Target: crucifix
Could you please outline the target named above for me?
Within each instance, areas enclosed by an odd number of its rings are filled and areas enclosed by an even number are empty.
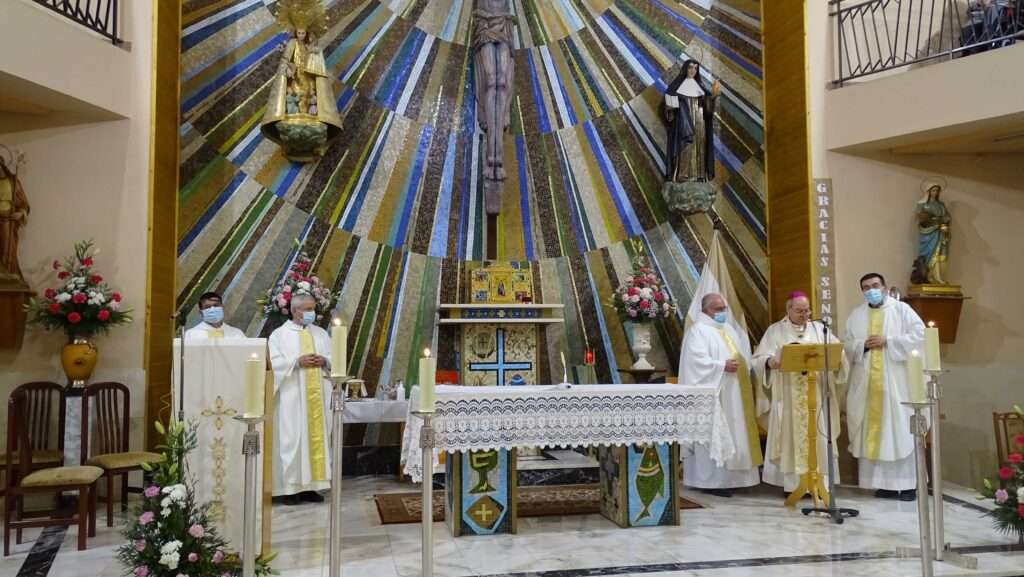
[[[528,370],[532,369],[532,363],[521,361],[510,361],[506,359],[505,352],[505,334],[504,329],[499,327],[496,331],[497,342],[495,362],[470,362],[469,367],[470,371],[491,372],[495,372],[497,376],[497,386],[505,386],[505,376],[506,372],[520,370]]]

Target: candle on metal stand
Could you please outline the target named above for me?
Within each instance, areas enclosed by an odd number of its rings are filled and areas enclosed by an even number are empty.
[[[435,358],[431,357],[429,347],[424,350],[424,355],[419,362],[419,410],[426,412],[433,412],[435,408],[434,389],[437,362]]]
[[[923,360],[918,350],[913,350],[907,362],[907,372],[908,386],[911,402],[924,402],[926,397],[923,375],[924,368],[923,364]]]
[[[264,410],[264,395],[265,367],[257,354],[253,353],[246,361],[245,368],[244,413],[247,416],[259,416],[263,414]]]
[[[331,334],[331,377],[341,377],[346,376],[347,366],[347,345],[348,327],[342,324],[340,318],[334,318]]]
[[[930,371],[941,371],[941,358],[939,344],[939,330],[933,321],[929,321],[928,326],[925,330],[925,368]]]

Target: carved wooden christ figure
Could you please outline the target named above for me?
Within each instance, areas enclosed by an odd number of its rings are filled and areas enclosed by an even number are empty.
[[[484,134],[484,169],[485,209],[488,214],[498,214],[500,205],[500,195],[506,175],[503,160],[503,139],[510,122],[510,107],[514,66],[512,58],[513,18],[507,0],[477,0],[473,13],[474,33],[473,43],[477,113],[478,121]]]

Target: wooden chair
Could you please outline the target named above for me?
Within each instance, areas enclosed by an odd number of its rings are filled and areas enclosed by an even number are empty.
[[[113,382],[102,382],[86,386],[82,398],[82,411],[81,454],[83,463],[101,468],[106,479],[106,492],[107,526],[113,527],[114,476],[121,475],[121,512],[127,511],[128,474],[134,471],[142,471],[142,464],[158,462],[163,458],[160,454],[141,451],[134,452],[129,450],[130,391],[124,384]]]
[[[993,420],[998,462],[1000,466],[1007,462],[1008,455],[1013,452],[1021,452],[1024,447],[1017,447],[1014,441],[1014,437],[1018,435],[1024,434],[1024,417],[1014,412],[1001,413],[999,412],[993,412]]]
[[[19,387],[12,394],[8,404],[7,452],[6,469],[7,489],[5,495],[4,524],[4,556],[10,555],[10,534],[12,529],[17,530],[17,542],[21,544],[21,533],[24,528],[78,525],[78,550],[86,549],[87,537],[95,534],[95,483],[103,475],[103,469],[91,466],[59,466],[33,470],[32,459],[33,447],[38,446],[31,427],[34,396],[30,390]],[[49,518],[22,519],[22,505],[25,495],[41,493],[51,493],[58,497],[63,491],[77,491],[79,496],[77,516],[66,516],[55,510]]]
[[[31,469],[35,470],[63,465],[64,453],[64,435],[65,429],[63,403],[64,398],[63,389],[60,385],[50,382],[31,382],[18,386],[15,391],[24,391],[28,396],[29,413],[27,414],[29,431],[33,433],[32,438]],[[8,453],[0,453],[0,470],[6,474]],[[6,483],[0,486],[0,498],[6,493]],[[13,458],[18,459],[16,453]]]

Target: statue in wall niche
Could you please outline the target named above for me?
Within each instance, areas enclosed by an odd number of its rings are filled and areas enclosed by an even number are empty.
[[[326,30],[326,17],[321,0],[279,0],[277,17],[279,25],[291,35],[284,46],[278,71],[272,82],[268,106],[261,124],[261,133],[281,146],[289,161],[310,162],[322,156],[330,142],[341,133],[341,122],[332,88],[332,77],[328,74],[322,51],[316,41]]]
[[[922,183],[921,188],[925,195],[917,204],[915,212],[917,217],[918,237],[918,249],[911,277],[912,284],[946,285],[945,272],[948,257],[951,217],[945,205],[939,198],[946,184],[942,179],[929,178]]]
[[[715,176],[714,116],[716,102],[720,94],[720,84],[716,80],[709,86],[702,77],[700,62],[689,58],[683,64],[676,78],[667,88],[662,105],[662,113],[667,126],[667,151],[666,175],[663,193],[670,208],[684,214],[693,214],[706,211],[711,207],[717,195],[714,184]]]
[[[473,12],[473,40],[474,74],[476,90],[477,117],[484,136],[483,156],[484,160],[483,174],[485,199],[485,213],[498,214],[500,207],[500,197],[506,176],[503,145],[505,131],[509,128],[514,66],[512,57],[513,19],[508,0],[477,0]]]
[[[7,153],[8,159],[0,153],[0,286],[17,286],[26,288],[18,259],[19,231],[26,223],[30,208],[27,198],[17,174],[18,168],[22,161],[22,157],[1,144],[0,147]]]

